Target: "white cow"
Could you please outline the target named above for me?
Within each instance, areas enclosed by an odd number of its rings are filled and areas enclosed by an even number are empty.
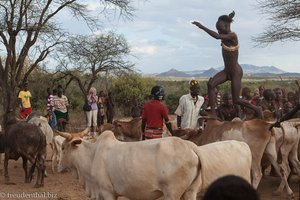
[[[65,133],[59,133],[68,138],[63,145],[63,153],[59,167],[60,171],[65,167],[72,168],[78,172],[86,187],[86,193],[92,197],[108,200],[114,200],[119,196],[125,196],[132,200],[143,199],[156,199],[162,196],[166,199],[196,199],[196,193],[207,187],[207,185],[223,175],[233,174],[244,177],[250,183],[251,153],[248,145],[242,142],[232,141],[221,142],[201,147],[198,147],[193,143],[173,137],[137,142],[119,142],[111,131],[104,131],[95,143],[90,143],[78,138],[73,137],[73,134]],[[215,162],[209,162],[214,155]],[[229,155],[233,155],[231,159],[227,159]],[[203,173],[199,166],[203,167]],[[215,153],[208,154],[208,151]],[[214,171],[217,167],[219,170]],[[214,175],[207,175],[209,173]]]
[[[201,187],[199,191],[203,191],[213,182],[219,178],[223,176],[230,175],[234,175],[239,176],[243,178],[251,184],[251,174],[252,156],[251,151],[248,145],[244,142],[233,140],[227,140],[208,144],[198,147],[201,163],[201,177],[202,183]]]
[[[138,142],[119,142],[111,131],[105,131],[99,137],[95,143],[90,143],[77,137],[65,140],[63,147],[63,155],[59,167],[61,171],[65,166],[78,170],[80,178],[86,184],[86,192],[90,193],[91,197],[97,197],[97,199],[114,200],[119,196],[125,196],[132,200],[151,199],[156,199],[162,196],[167,200],[179,199],[182,198],[188,200],[195,200],[200,180],[198,175],[200,166],[199,157],[196,152],[192,150],[190,146],[193,146],[196,150],[197,146],[188,141],[184,141],[178,138],[166,138],[158,140],[150,140]],[[64,134],[68,138],[74,134]],[[115,144],[117,148],[110,147]]]
[[[61,153],[62,155],[62,148],[61,150],[62,145],[65,140],[65,138],[59,135],[55,135],[57,136],[54,136],[53,141],[53,150],[51,159],[52,161],[52,171],[55,172],[57,167],[58,162],[59,164]]]
[[[46,137],[46,142],[48,146],[48,144],[52,145],[53,136],[53,132],[52,129],[48,123],[48,119],[42,116],[35,116],[31,118],[28,122],[29,123],[34,124],[40,127],[40,128]]]
[[[53,146],[52,161],[52,171],[55,172],[58,164],[61,159],[60,159],[62,155],[62,145],[66,138],[59,135],[55,135],[53,139]],[[78,133],[74,133],[73,137],[78,137],[82,138],[88,134],[90,130],[91,129],[87,128],[85,130]],[[85,139],[89,140],[90,138],[86,137]],[[63,171],[61,170],[57,171],[59,172]],[[95,139],[93,138],[91,138],[91,140]],[[58,132],[57,129],[56,131]]]
[[[280,150],[280,159],[279,164],[281,168],[285,174],[286,177],[288,177],[291,171],[290,167],[289,166],[289,161],[294,168],[299,176],[300,176],[300,163],[298,159],[298,147],[300,136],[298,133],[298,131],[297,127],[300,126],[300,122],[299,119],[292,119],[294,120],[285,121],[280,124],[282,128],[273,128],[273,132],[275,133],[276,143],[276,148],[278,153]],[[280,184],[276,191],[275,190],[274,194],[279,195],[281,194],[285,186],[288,191],[289,196],[292,198],[294,197],[293,192],[290,187],[287,181],[286,181],[282,179]]]
[[[264,153],[275,168],[287,185],[287,178],[286,174],[280,172],[283,171],[277,162],[276,139],[274,134],[269,129],[271,124],[265,121],[258,119],[254,119],[246,121],[237,120],[231,121],[222,122],[216,119],[208,118],[204,131],[200,134],[193,134],[192,136],[188,136],[188,140],[192,141],[199,146],[207,144],[218,141],[233,140],[241,141],[246,142],[249,146],[251,150],[252,156],[252,185],[255,189],[257,188],[262,176],[261,167],[261,160]],[[287,188],[287,192],[292,195],[292,191]]]
[[[53,142],[52,144],[53,138],[53,131],[48,122],[48,119],[42,116],[34,116],[28,120],[28,123],[34,124],[38,126],[46,137],[46,144],[50,146],[53,151]],[[47,176],[47,172],[45,169],[45,176]],[[44,156],[47,157],[47,154]]]

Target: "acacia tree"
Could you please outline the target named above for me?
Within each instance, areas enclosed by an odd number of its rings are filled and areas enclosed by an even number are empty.
[[[140,75],[135,73],[130,73],[132,74],[124,74],[118,79],[115,80],[113,90],[115,100],[118,105],[118,107],[123,109],[122,112],[126,115],[130,115],[131,113],[131,109],[134,108],[138,108],[142,109],[142,107],[144,103],[147,98],[145,97],[149,97],[151,88],[155,85],[155,80],[151,78],[145,78]]]
[[[59,70],[65,78],[69,78],[68,84],[72,81],[76,81],[84,96],[86,98],[88,92],[91,87],[99,77],[100,73],[106,75],[112,72],[123,71],[132,71],[133,66],[126,58],[130,52],[127,42],[123,36],[111,32],[107,34],[94,35],[88,36],[78,36],[70,37],[69,41],[59,50],[60,54],[57,58],[59,59]],[[82,74],[88,75],[88,79],[82,79]]]
[[[64,42],[64,38],[67,33],[63,31],[58,22],[57,16],[64,10],[70,11],[73,16],[86,22],[90,28],[97,27],[98,19],[91,16],[86,5],[75,0],[0,0],[0,41],[2,44],[0,54],[0,87],[2,94],[2,99],[4,114],[4,121],[8,118],[9,113],[14,114],[16,107],[18,87],[27,80],[29,76],[47,57],[54,47]],[[120,9],[123,14],[130,16],[132,11],[130,4],[130,0],[99,0],[99,4],[104,5],[104,8],[110,8]],[[29,66],[25,68],[25,59],[29,59]]]
[[[257,5],[264,15],[265,14],[269,16],[270,25],[265,28],[265,31],[252,39],[259,45],[267,45],[274,42],[279,41],[287,41],[285,40],[300,41],[300,26],[299,22],[300,18],[300,0],[259,0]]]

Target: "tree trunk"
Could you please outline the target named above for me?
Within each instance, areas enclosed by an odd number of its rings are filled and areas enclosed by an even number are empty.
[[[6,125],[9,120],[16,116],[16,111],[18,99],[15,86],[7,85],[4,81],[5,86],[2,89],[3,94],[2,98],[3,102],[3,112],[4,110],[3,120],[4,130],[6,127]]]

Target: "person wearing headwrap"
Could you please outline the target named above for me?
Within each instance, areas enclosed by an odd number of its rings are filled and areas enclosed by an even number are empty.
[[[238,62],[238,53],[239,46],[237,34],[231,31],[230,26],[233,20],[235,13],[234,11],[228,15],[223,15],[219,17],[216,26],[218,32],[209,29],[200,23],[201,22],[193,21],[192,23],[209,34],[213,38],[221,40],[222,52],[224,63],[224,70],[217,73],[214,77],[210,78],[207,84],[208,88],[209,104],[212,110],[212,114],[217,115],[216,111],[214,107],[216,101],[215,88],[226,81],[230,80],[231,82],[232,95],[233,103],[253,110],[258,118],[262,118],[262,112],[260,108],[253,105],[247,101],[239,97],[240,92],[241,88],[241,82],[243,75],[243,71],[241,67]]]
[[[198,120],[200,116],[199,113],[202,106],[204,102],[204,97],[200,96],[200,85],[198,81],[196,80],[191,80],[189,83],[190,93],[185,95],[181,96],[179,100],[179,104],[175,112],[177,116],[177,123],[178,129],[184,129],[189,128],[194,129],[199,128]]]
[[[163,130],[163,124],[165,121],[165,124],[171,134],[173,134],[173,132],[168,116],[168,110],[166,105],[161,102],[163,99],[165,94],[164,93],[164,88],[161,86],[154,86],[151,91],[151,93],[152,99],[144,104],[142,115],[142,127],[141,125],[143,135],[143,139],[149,139],[162,138]]]

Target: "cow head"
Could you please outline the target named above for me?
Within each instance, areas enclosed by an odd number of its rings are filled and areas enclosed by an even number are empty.
[[[99,132],[98,130],[99,135],[103,132],[107,130],[112,130],[113,128],[113,124],[109,123],[103,123],[105,124],[101,124],[99,128]]]
[[[61,172],[68,168],[76,170],[74,165],[73,167],[71,162],[72,156],[70,155],[74,154],[75,156],[77,149],[82,142],[82,138],[88,133],[90,129],[88,128],[86,128],[86,129],[80,132],[76,133],[62,132],[56,131],[59,135],[65,138],[65,140],[62,145],[61,153],[60,158],[58,165],[58,172]]]
[[[276,120],[274,116],[274,112],[273,114],[272,112],[268,110],[264,110],[263,113],[263,120],[267,122],[276,122]]]

